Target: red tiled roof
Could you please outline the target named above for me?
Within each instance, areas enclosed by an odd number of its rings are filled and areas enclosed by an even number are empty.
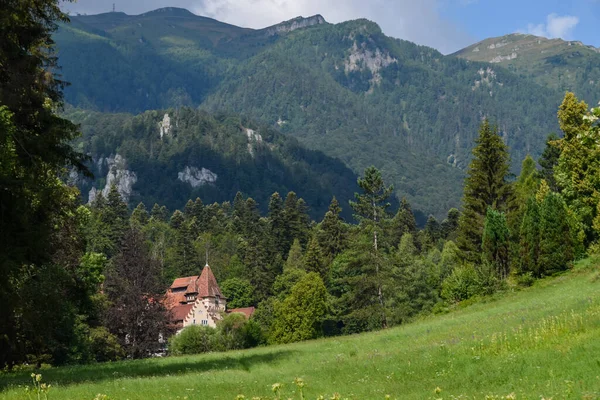
[[[183,321],[193,307],[193,304],[182,304],[184,305],[179,305],[172,308],[171,311],[171,320],[174,321]]]
[[[198,297],[204,298],[205,297],[214,297],[216,296],[223,297],[214,275],[210,267],[211,266],[206,265],[203,269],[198,282]]]
[[[199,277],[200,276],[190,276],[188,277],[178,278],[174,280],[173,284],[169,287],[172,289],[187,287],[187,292],[196,292],[197,287],[196,283]]]
[[[227,313],[241,313],[245,315],[248,320],[251,317],[255,311],[255,307],[248,307],[244,308],[239,308],[235,309],[227,310]]]

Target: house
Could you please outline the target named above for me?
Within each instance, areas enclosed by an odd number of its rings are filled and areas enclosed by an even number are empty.
[[[166,294],[166,306],[171,312],[171,322],[178,331],[190,325],[201,325],[215,328],[218,321],[222,319],[224,314],[237,312],[242,313],[249,319],[254,311],[254,307],[238,309],[227,310],[227,300],[222,294],[215,277],[208,263],[203,269],[199,276],[192,276],[175,279]]]

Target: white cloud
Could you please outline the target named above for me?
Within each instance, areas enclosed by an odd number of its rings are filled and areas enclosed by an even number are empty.
[[[567,15],[562,16],[552,13],[547,16],[547,20],[545,24],[529,24],[526,32],[537,36],[541,36],[549,38],[560,38],[570,40],[572,32],[579,23],[579,17]]]
[[[471,44],[474,40],[456,25],[441,16],[440,7],[449,5],[448,0],[326,0],[177,0],[80,0],[65,7],[73,12],[90,13],[106,12],[110,10],[114,1],[118,11],[123,11],[129,14],[137,14],[161,7],[169,6],[186,8],[197,14],[211,17],[224,22],[246,27],[261,28],[300,16],[321,14],[330,22],[336,23],[351,19],[366,18],[378,23],[387,35],[408,40],[433,47],[445,53],[451,52]],[[466,5],[477,0],[451,0],[456,5]]]

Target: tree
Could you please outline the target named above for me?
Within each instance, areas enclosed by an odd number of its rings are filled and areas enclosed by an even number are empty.
[[[319,274],[323,280],[326,280],[327,273],[325,264],[323,260],[321,249],[317,240],[314,237],[309,240],[303,262],[304,268],[307,272],[315,272]]]
[[[328,310],[328,298],[327,291],[320,276],[316,273],[312,272],[304,276],[292,289],[290,295],[281,302],[277,303],[275,309],[275,316],[270,337],[270,341],[277,343],[288,343],[311,339],[319,337],[322,333],[322,322]]]
[[[70,143],[79,133],[75,125],[57,114],[62,106],[62,92],[63,84],[54,73],[57,69],[52,33],[57,29],[57,22],[68,22],[68,16],[61,11],[57,0],[3,1],[0,17],[0,248],[0,324],[4,328],[0,339],[0,368],[15,362],[18,325],[15,320],[18,297],[15,292],[14,282],[23,273],[22,266],[39,268],[51,258],[52,251],[50,238],[55,227],[57,217],[75,211],[62,208],[61,202],[69,196],[69,189],[57,178],[67,166],[91,176],[83,164],[84,157],[71,148]]]
[[[274,244],[274,250],[275,252],[286,256],[292,243],[293,242],[289,242],[289,237],[287,237],[287,229],[283,205],[283,201],[279,193],[275,192],[270,198],[269,207],[269,212],[268,216],[270,225],[270,235]]]
[[[295,192],[289,192],[286,197],[284,204],[284,215],[286,231],[286,240],[289,246],[297,238],[300,242],[304,247],[308,242],[310,219],[307,213],[307,209],[306,204],[303,199],[298,199],[298,198]]]
[[[563,138],[555,142],[560,151],[558,163],[554,169],[554,176],[566,203],[583,226],[586,236],[586,246],[600,238],[600,234],[593,229],[593,222],[596,217],[597,206],[600,201],[600,152],[600,148],[597,143],[597,138],[600,133],[600,126],[598,122],[600,115],[600,107],[588,112],[586,103],[577,99],[573,93],[567,93],[558,111],[559,124],[564,134]]]
[[[442,232],[441,231],[441,227],[439,223],[436,218],[432,215],[430,215],[425,226],[425,231],[427,236],[432,244],[435,244],[441,237]]]
[[[494,269],[500,279],[506,279],[510,271],[510,232],[507,225],[505,214],[489,207],[486,216],[482,239],[482,251],[483,249],[482,259],[483,263],[489,263]]]
[[[378,233],[383,231],[381,224],[388,218],[387,209],[390,205],[387,201],[390,196],[393,192],[393,186],[387,187],[385,185],[380,171],[373,166],[365,170],[364,177],[358,179],[358,184],[363,192],[362,194],[356,193],[355,196],[356,201],[351,201],[350,204],[355,213],[356,218],[365,226],[373,232],[373,261],[375,265],[375,277],[378,281],[377,290],[377,294],[383,314],[382,323],[383,328],[387,327],[387,319],[385,314],[384,297],[381,281],[379,277],[381,259],[379,255]]]
[[[540,212],[538,203],[534,197],[530,197],[527,202],[525,207],[524,214],[520,228],[519,241],[518,264],[518,270],[520,274],[525,274],[530,273],[538,278],[540,274],[538,270],[539,266],[540,238]]]
[[[447,217],[442,221],[441,228],[441,234],[443,238],[451,240],[455,240],[455,235],[459,225],[460,212],[457,208],[453,208],[448,211]]]
[[[106,200],[106,204],[101,213],[101,219],[108,230],[107,235],[111,245],[108,256],[113,256],[119,247],[123,236],[129,224],[129,214],[127,205],[123,200],[117,189],[116,185],[112,184]]]
[[[119,252],[113,260],[113,266],[108,271],[104,288],[111,306],[106,310],[105,317],[106,326],[118,339],[120,344],[130,358],[141,358],[149,356],[160,349],[159,335],[168,336],[169,331],[168,326],[169,317],[162,300],[166,289],[160,283],[160,270],[157,262],[150,257],[142,235],[138,230],[131,228],[125,234],[124,240]]]
[[[223,295],[227,298],[227,304],[228,308],[239,308],[248,307],[254,304],[253,296],[254,294],[254,288],[249,281],[241,278],[231,278],[223,282],[220,285]]]
[[[508,149],[498,134],[496,126],[491,126],[486,119],[480,126],[479,133],[473,153],[474,158],[470,163],[465,184],[463,199],[463,211],[459,223],[458,245],[466,260],[476,263],[480,262],[481,246],[484,223],[488,207],[502,212],[506,209],[512,193],[511,186],[508,181],[509,171],[509,156]]]
[[[136,207],[132,213],[130,221],[137,224],[141,227],[145,226],[149,221],[150,216],[149,215],[143,202],[140,202]]]
[[[346,245],[347,239],[347,230],[341,217],[340,214],[342,210],[336,198],[334,196],[317,232],[317,238],[320,246],[323,251],[323,256],[330,262],[339,254],[342,252]]]
[[[575,259],[575,241],[571,226],[566,204],[560,195],[555,193],[549,193],[544,199],[541,205],[540,214],[540,233],[539,256],[537,271],[537,276],[541,276],[550,275],[565,270],[569,268],[569,263]]]
[[[546,145],[544,150],[538,161],[538,163],[542,169],[540,172],[540,177],[546,181],[550,187],[551,190],[555,192],[560,192],[554,176],[556,165],[557,167],[560,156],[560,150],[557,144],[559,137],[553,133],[548,136],[546,140]]]

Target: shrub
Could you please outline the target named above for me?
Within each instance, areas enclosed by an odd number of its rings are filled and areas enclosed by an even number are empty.
[[[178,334],[171,337],[169,341],[169,351],[174,355],[182,355],[203,353],[207,352],[214,351],[220,347],[219,341],[217,337],[218,333],[216,329],[210,327],[197,325],[193,325],[185,328]]]
[[[465,300],[479,293],[480,291],[480,281],[479,276],[473,265],[469,264],[456,267],[447,279],[446,278],[442,284],[441,296],[447,301],[452,302],[457,302]]]

